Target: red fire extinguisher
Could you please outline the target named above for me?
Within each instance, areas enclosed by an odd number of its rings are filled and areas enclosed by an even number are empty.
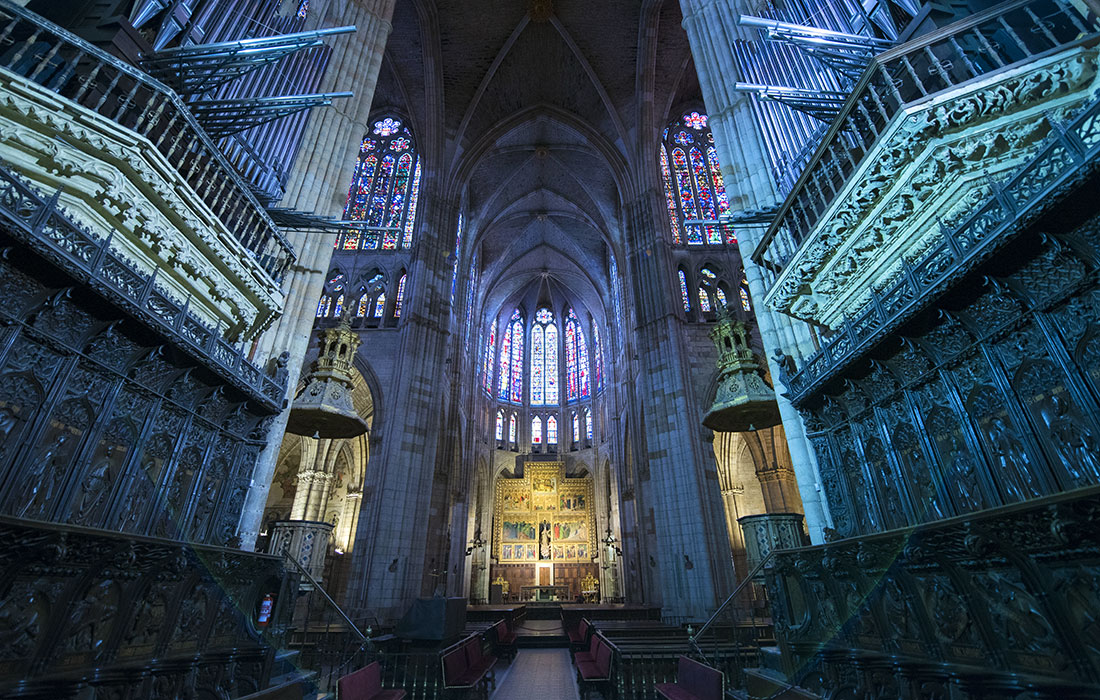
[[[274,601],[274,597],[270,592],[264,596],[261,602],[257,624],[260,626],[267,626],[269,622],[273,609]]]

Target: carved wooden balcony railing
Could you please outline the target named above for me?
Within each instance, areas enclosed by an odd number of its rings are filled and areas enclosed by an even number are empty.
[[[270,676],[275,649],[282,648],[296,592],[297,576],[288,576],[281,558],[201,545],[193,545],[63,525],[36,523],[0,517],[0,696],[48,698],[102,697],[121,698],[236,697],[264,689]],[[275,604],[266,628],[257,624],[262,601],[270,593]]]
[[[1095,525],[1100,512],[1100,488],[1094,487],[970,516],[802,549],[776,551],[767,573],[773,619],[787,673],[800,678],[803,686],[826,697],[855,695],[898,698],[973,697],[1089,698],[1100,696],[1100,627],[1100,532]]]
[[[843,188],[848,178],[865,165],[865,159],[897,114],[940,93],[1056,51],[1076,41],[1095,36],[1099,28],[1070,3],[1063,0],[1017,0],[1005,2],[882,53],[873,58],[779,210],[778,215],[751,256],[764,270],[765,282],[769,288],[805,241]]]
[[[880,292],[872,292],[872,302],[855,319],[845,322],[787,381],[789,395],[794,405],[800,405],[825,383],[884,336],[926,306],[927,299],[973,268],[1004,244],[1025,225],[1053,207],[1058,197],[1083,181],[1100,167],[1100,101],[1096,101],[1066,125],[1057,124],[1041,151],[1004,183],[994,186],[994,195],[956,226],[943,231],[942,241],[928,251],[916,262],[905,266],[904,273],[895,284]]]
[[[205,132],[181,98],[166,85],[74,35],[7,0],[0,0],[0,66],[29,80],[148,139],[275,282],[279,284],[296,258],[292,248],[244,181]]]
[[[269,411],[280,410],[286,393],[285,378],[277,381],[245,357],[243,347],[230,345],[216,328],[209,327],[190,312],[186,304],[179,304],[156,288],[156,270],[151,274],[139,270],[128,260],[111,249],[111,240],[98,238],[73,222],[57,208],[57,201],[44,200],[12,174],[0,167],[0,229],[17,238],[55,265],[109,299],[173,342],[181,350],[195,358]]]

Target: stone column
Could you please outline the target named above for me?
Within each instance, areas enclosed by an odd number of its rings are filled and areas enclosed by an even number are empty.
[[[751,37],[736,24],[737,11],[732,0],[681,0],[683,26],[687,33],[731,203],[733,210],[764,208],[778,202],[768,165],[768,159],[758,127],[751,110],[750,98],[732,89],[738,75],[733,52],[733,41]],[[789,401],[781,395],[786,389],[778,380],[780,374],[772,356],[776,347],[799,360],[813,352],[814,348],[808,327],[794,319],[760,306],[766,292],[760,270],[750,257],[763,232],[758,227],[738,228],[738,238],[757,323],[768,360],[811,539],[816,543],[823,541],[823,528],[830,525],[821,489],[816,460],[800,417]]]
[[[409,274],[399,342],[388,405],[400,407],[400,418],[386,425],[386,434],[368,469],[347,602],[356,614],[370,614],[383,621],[393,621],[403,615],[415,597],[432,594],[442,573],[451,571],[449,542],[445,537],[451,515],[447,500],[449,489],[457,487],[453,461],[454,450],[443,437],[449,410],[447,384],[451,377],[447,370],[449,297],[452,267],[445,260],[454,245],[459,210],[455,202],[441,198],[437,172],[425,168],[422,179],[419,238]]]
[[[703,441],[701,398],[694,395],[690,378],[690,359],[684,344],[683,321],[674,309],[680,294],[674,286],[675,273],[663,231],[656,218],[662,200],[655,186],[629,205],[627,240],[635,242],[629,256],[629,275],[636,299],[645,301],[636,305],[638,366],[637,413],[646,419],[635,444],[644,445],[646,452],[638,454],[637,486],[642,492],[638,538],[643,539],[648,529],[653,538],[644,564],[651,568],[656,584],[647,597],[662,606],[662,614],[673,621],[704,621],[732,588],[733,574],[713,452]]]
[[[354,97],[314,111],[308,123],[282,205],[338,219],[342,211],[360,141],[367,130],[370,109],[385,45],[390,31],[395,0],[314,0],[309,15],[308,29],[353,24],[359,29],[355,34],[331,38],[332,54],[320,92],[352,90]],[[286,298],[283,316],[259,339],[253,358],[261,364],[285,351],[289,353],[288,400],[293,399],[316,312],[316,307],[333,250],[333,236],[310,232],[299,232],[288,235],[299,257],[283,285]],[[244,549],[252,550],[260,525],[289,412],[287,408],[269,425],[268,444],[257,463],[238,529]]]

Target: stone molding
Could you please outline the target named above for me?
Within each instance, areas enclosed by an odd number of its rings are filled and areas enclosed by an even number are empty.
[[[227,328],[227,336],[256,337],[283,312],[283,292],[149,140],[24,78],[0,68],[0,145],[3,158],[13,170],[45,194],[61,189],[60,205],[89,229],[103,238],[111,237],[113,250],[144,270],[159,269],[158,284],[169,297],[181,303],[187,301],[192,311],[207,323]]]

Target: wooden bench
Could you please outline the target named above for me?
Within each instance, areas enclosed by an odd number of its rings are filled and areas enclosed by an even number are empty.
[[[724,692],[723,674],[719,671],[706,665],[681,655],[678,660],[677,679],[675,683],[660,683],[655,686],[657,693],[668,700],[722,700]]]
[[[457,691],[465,695],[475,691],[487,699],[490,686],[495,683],[491,671],[497,660],[495,656],[487,656],[483,654],[481,637],[475,634],[440,652],[440,658],[445,691]]]
[[[600,634],[594,634],[588,651],[578,651],[574,658],[577,674],[578,685],[581,691],[582,698],[588,698],[593,686],[604,686],[610,691],[603,696],[608,697],[615,694],[615,687],[612,681],[612,664],[614,652],[614,646]]]
[[[507,620],[503,619],[493,625],[492,629],[495,641],[495,645],[494,652],[500,656],[507,656],[510,660],[514,659],[517,652],[517,647],[516,643],[517,637],[516,633],[512,629]]]
[[[576,628],[568,628],[566,629],[570,644],[570,650],[575,653],[576,651],[584,649],[588,642],[590,624],[587,618],[581,618]],[[565,623],[563,614],[563,624]]]
[[[377,661],[359,670],[338,679],[338,694],[339,700],[402,700],[406,695],[406,691],[402,689],[382,690],[381,667]]]

